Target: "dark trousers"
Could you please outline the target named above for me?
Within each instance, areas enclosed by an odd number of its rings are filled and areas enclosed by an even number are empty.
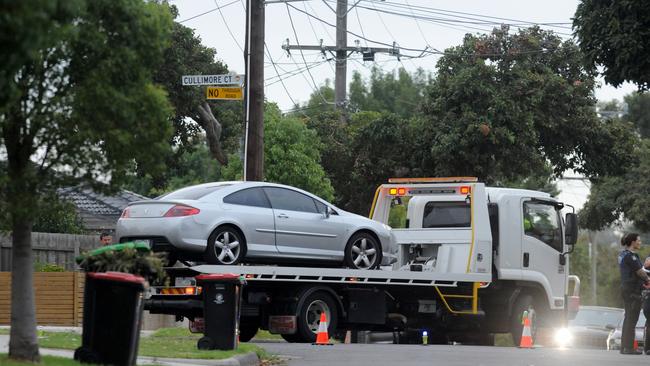
[[[624,289],[622,295],[624,302],[624,306],[625,310],[624,319],[622,330],[621,343],[621,351],[632,351],[635,337],[635,329],[640,313],[642,303],[641,294],[640,292],[629,292]]]

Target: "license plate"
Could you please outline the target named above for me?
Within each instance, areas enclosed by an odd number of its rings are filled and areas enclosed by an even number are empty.
[[[194,286],[196,285],[196,281],[194,277],[177,277],[176,279],[175,277],[175,282],[174,286],[177,287],[190,286]]]
[[[296,322],[296,316],[269,316],[269,332],[275,334],[295,334],[297,329]]]

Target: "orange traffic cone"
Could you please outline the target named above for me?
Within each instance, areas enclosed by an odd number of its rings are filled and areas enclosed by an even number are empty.
[[[323,312],[322,312],[320,317],[320,321],[317,336],[316,342],[312,344],[317,345],[333,345],[329,341],[328,331],[328,327],[325,313]]]
[[[533,342],[532,337],[530,320],[527,312],[524,312],[522,334],[520,343],[519,348],[533,348]]]

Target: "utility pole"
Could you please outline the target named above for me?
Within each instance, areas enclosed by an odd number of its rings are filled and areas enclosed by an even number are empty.
[[[341,111],[341,122],[345,123],[346,119],[344,115],[346,100],[346,89],[347,85],[346,81],[347,67],[347,17],[348,5],[347,0],[337,0],[337,4],[336,13],[337,17],[336,28],[336,57],[335,80],[335,107]]]
[[[244,177],[244,181],[263,181],[264,163],[264,147],[263,143],[264,131],[264,55],[265,21],[265,5],[263,0],[247,0],[247,20],[245,53],[246,57],[246,98],[245,103],[246,107]]]
[[[346,120],[344,112],[347,105],[346,93],[347,83],[347,59],[353,52],[362,53],[364,61],[374,61],[374,53],[386,53],[392,56],[400,57],[400,50],[394,42],[392,48],[365,47],[361,47],[359,41],[355,41],[357,47],[347,47],[347,13],[358,4],[360,0],[356,1],[352,8],[348,9],[348,0],[337,0],[337,6],[336,11],[337,21],[336,46],[326,46],[322,45],[322,39],[320,45],[290,45],[289,40],[281,47],[288,52],[291,50],[313,50],[320,51],[324,54],[328,52],[334,55],[336,60],[335,79],[335,107],[342,111],[341,122],[345,123]]]

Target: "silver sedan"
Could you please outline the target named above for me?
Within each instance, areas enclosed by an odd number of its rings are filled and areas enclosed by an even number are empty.
[[[243,262],[260,262],[277,263],[292,262],[302,264],[315,261],[339,262],[350,268],[371,269],[396,262],[396,249],[391,243],[390,226],[341,210],[318,197],[300,189],[284,185],[261,182],[216,182],[186,187],[151,200],[134,202],[125,208],[117,224],[117,236],[120,242],[139,240],[149,243],[154,251],[168,252],[173,259],[203,259],[210,264],[235,264]]]

